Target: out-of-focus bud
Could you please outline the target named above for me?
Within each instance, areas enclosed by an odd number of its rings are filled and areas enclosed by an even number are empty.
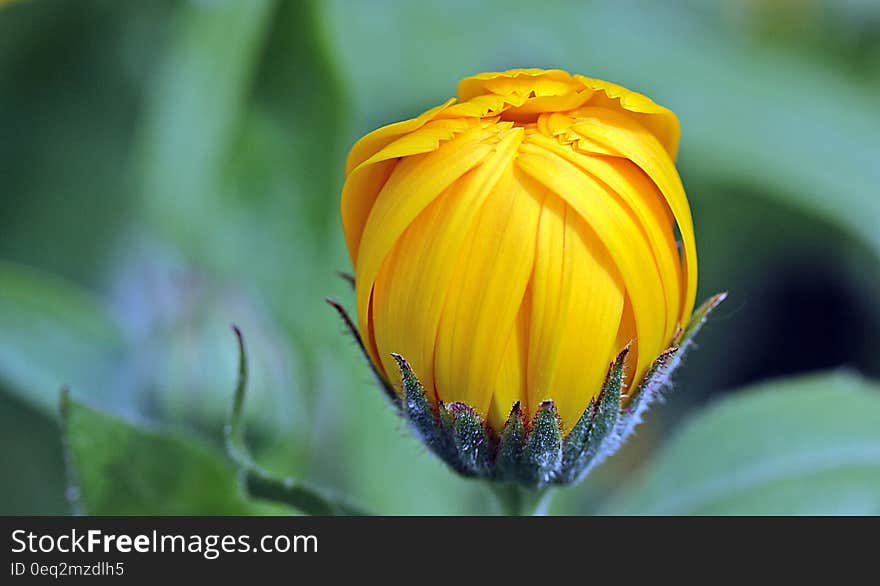
[[[341,206],[343,226],[355,274],[358,336],[377,374],[426,444],[460,473],[537,486],[574,481],[621,443],[674,364],[677,351],[704,318],[703,310],[692,318],[697,282],[697,259],[690,208],[674,164],[679,138],[679,123],[672,111],[617,85],[560,71],[528,69],[476,75],[459,83],[458,96],[416,118],[384,127],[358,140],[348,156]]]

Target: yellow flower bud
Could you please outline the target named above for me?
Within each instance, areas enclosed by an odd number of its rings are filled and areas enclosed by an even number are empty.
[[[555,402],[564,432],[570,430],[602,388],[610,364],[622,349],[632,343],[626,362],[626,385],[632,389],[690,319],[695,300],[697,263],[691,212],[674,164],[680,129],[675,114],[644,96],[613,84],[557,70],[522,69],[473,76],[460,82],[457,97],[413,119],[383,127],[358,140],[348,157],[340,207],[348,249],[356,274],[357,322],[366,351],[380,376],[399,389],[401,380],[393,352],[406,358],[434,404],[460,402],[469,405],[499,433],[517,401],[528,421],[546,399]]]

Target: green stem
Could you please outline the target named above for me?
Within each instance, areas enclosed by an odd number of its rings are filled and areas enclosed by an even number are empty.
[[[252,497],[287,504],[309,515],[362,515],[366,513],[348,503],[345,499],[332,495],[325,491],[290,478],[279,478],[260,467],[252,458],[245,442],[243,410],[248,376],[247,355],[243,335],[237,326],[232,325],[239,347],[239,371],[238,380],[224,431],[226,443],[227,453],[239,469],[247,493]]]
[[[553,493],[552,489],[546,489],[536,490],[525,488],[515,484],[506,483],[502,484],[492,483],[490,487],[501,515],[512,516],[542,516],[547,514]]]

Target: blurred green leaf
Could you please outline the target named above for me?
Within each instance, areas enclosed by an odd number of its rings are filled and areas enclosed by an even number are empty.
[[[483,71],[522,67],[562,68],[616,82],[647,94],[679,114],[682,125],[681,159],[684,170],[705,181],[708,188],[693,196],[713,197],[713,184],[746,187],[837,224],[866,243],[880,259],[880,201],[875,192],[880,180],[880,122],[877,91],[840,68],[814,58],[753,44],[717,23],[707,23],[697,11],[649,1],[586,3],[559,0],[544,2],[539,11],[531,4],[496,0],[478,3],[459,1],[404,3],[388,0],[360,4],[335,0],[327,4],[325,29],[345,76],[350,79],[359,112],[357,133],[414,115],[453,96],[459,78]]]
[[[0,257],[39,267],[89,285],[105,284],[104,266],[118,254],[117,238],[124,237],[137,218],[132,214],[133,192],[128,172],[132,131],[140,116],[143,95],[150,83],[173,0],[123,3],[100,0],[82,0],[78,2],[16,1],[0,10],[0,128],[4,129],[0,146],[0,176],[3,180],[0,208]]]
[[[667,515],[700,514],[850,514],[875,515],[880,513],[880,386],[843,371],[762,384],[725,399],[696,415],[661,451],[635,483],[631,485],[603,511],[610,514]]]
[[[247,501],[243,496],[232,465],[218,452],[186,436],[140,423],[136,424],[94,409],[71,398],[65,391],[62,395],[62,415],[71,485],[71,499],[75,508],[84,513],[98,515],[243,515],[271,511],[270,507]]]
[[[19,399],[8,394],[0,383],[0,460],[3,464],[4,473],[0,488],[0,515],[63,515],[69,510],[64,497],[65,477],[58,422],[46,413],[36,410]]]
[[[267,297],[282,289],[287,306],[300,287],[290,287],[290,271],[278,271],[279,264],[309,271],[326,250],[328,219],[336,219],[332,196],[338,183],[336,174],[326,170],[341,168],[342,153],[336,153],[339,124],[334,116],[339,93],[315,38],[312,2],[280,3],[268,0],[250,2],[186,3],[180,6],[136,143],[135,167],[149,224],[193,260],[213,271],[254,279]]]
[[[219,278],[231,276],[266,307],[283,331],[290,334],[302,362],[300,387],[307,393],[317,385],[311,373],[328,340],[336,340],[333,318],[323,306],[323,299],[335,284],[334,269],[345,268],[344,249],[338,230],[337,200],[343,157],[340,147],[341,94],[316,31],[314,2],[278,2],[262,0],[253,2],[186,3],[179,6],[135,142],[134,168],[143,201],[143,218],[162,240],[180,250],[186,261]]]
[[[0,262],[0,379],[24,401],[48,413],[55,413],[58,389],[65,384],[77,389],[106,388],[109,380],[122,358],[125,346],[119,331],[100,303],[83,290],[59,278],[11,263]]]
[[[214,190],[219,188],[218,179],[245,100],[273,4],[272,0],[256,0],[252,2],[187,2],[179,5],[164,63],[159,72],[147,110],[139,150],[143,186],[151,211],[162,215],[162,224],[173,229],[176,237],[194,246],[202,234],[189,228],[189,224],[210,211]]]

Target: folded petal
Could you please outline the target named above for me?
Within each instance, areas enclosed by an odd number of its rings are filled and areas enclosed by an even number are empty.
[[[399,159],[427,153],[437,150],[442,143],[477,127],[486,127],[487,123],[476,119],[444,119],[427,122],[415,130],[391,140],[368,158],[349,171],[341,196],[341,213],[344,231],[351,260],[356,266],[361,238],[368,216],[374,205],[378,194],[388,180]]]
[[[573,76],[596,92],[588,105],[614,109],[617,104],[645,128],[654,135],[672,159],[676,159],[680,136],[680,126],[677,116],[670,110],[656,103],[646,96],[613,83],[578,75]]]
[[[366,135],[357,141],[350,151],[346,161],[346,173],[350,173],[352,170],[392,141],[411,132],[416,130],[431,120],[453,103],[455,99],[451,97],[447,102],[425,112],[418,117],[384,126]]]

